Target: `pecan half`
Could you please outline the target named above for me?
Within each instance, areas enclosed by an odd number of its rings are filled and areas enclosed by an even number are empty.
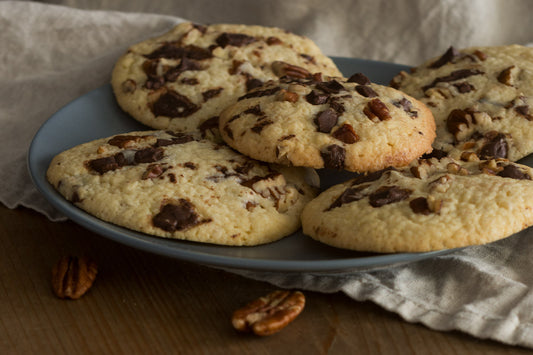
[[[286,291],[278,290],[251,302],[234,312],[232,318],[233,327],[239,331],[244,332],[252,332],[257,335],[261,336],[265,336],[273,334],[284,328],[296,318],[301,312],[305,305],[305,297],[301,291]]]
[[[294,65],[281,61],[274,61],[271,65],[272,70],[276,76],[281,77],[287,76],[289,77],[303,79],[311,77],[311,73],[306,69],[302,67]]]
[[[97,275],[97,267],[96,263],[86,257],[80,257],[66,256],[61,258],[52,270],[52,287],[54,292],[57,297],[65,299],[66,298],[77,299],[84,295],[91,287]]]

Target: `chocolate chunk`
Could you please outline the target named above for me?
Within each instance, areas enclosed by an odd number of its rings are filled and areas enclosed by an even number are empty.
[[[466,124],[466,127],[469,127],[471,121],[467,118],[471,118],[470,114],[464,110],[458,109],[453,109],[448,116],[446,123],[447,130],[455,136],[461,131],[461,126]]]
[[[329,94],[336,94],[343,90],[345,90],[344,86],[337,81],[335,80],[329,80],[331,81],[321,82],[316,84],[316,88],[321,90]]]
[[[197,169],[197,165],[195,163],[191,162],[186,162],[182,165],[185,167],[192,170],[196,170]]]
[[[503,177],[521,180],[531,180],[531,179],[530,175],[518,167],[510,164],[510,165],[505,166],[502,171],[501,171],[496,175]]]
[[[409,197],[412,191],[408,189],[403,189],[397,186],[382,186],[373,193],[369,195],[369,202],[372,207],[380,207],[389,204],[401,201]]]
[[[149,76],[147,80],[144,85],[145,88],[151,90],[156,90],[160,88],[165,85],[165,81],[164,77],[156,76]]]
[[[186,71],[195,71],[203,69],[196,61],[183,57],[178,65],[168,69],[164,75],[164,79],[168,82],[172,82],[176,81],[181,74]]]
[[[156,178],[163,174],[164,170],[160,164],[152,164],[148,165],[145,171],[142,176],[142,180],[151,179]]]
[[[420,197],[414,199],[409,202],[409,205],[412,211],[417,214],[428,215],[431,213],[427,199],[424,197]]]
[[[466,93],[470,92],[475,89],[474,86],[466,82],[461,82],[463,83],[454,84],[454,85],[460,93]]]
[[[297,136],[293,134],[290,135],[282,136],[282,137],[278,139],[278,141],[282,141],[294,138],[295,137]]]
[[[255,42],[256,38],[244,34],[234,33],[229,33],[225,32],[218,36],[215,41],[218,45],[224,48],[229,45],[231,46],[240,47]]]
[[[147,137],[149,136],[144,136],[124,135],[118,135],[108,140],[108,142],[107,143],[114,146],[121,148],[125,148],[128,147],[142,139]]]
[[[341,206],[345,204],[357,201],[362,199],[367,196],[362,191],[366,189],[369,186],[365,186],[351,187],[347,189],[324,211],[329,211],[333,209]]]
[[[258,104],[254,106],[249,108],[244,111],[243,110],[243,114],[252,114],[258,116],[263,116],[264,114],[264,113],[261,109],[260,105]]]
[[[255,165],[254,163],[250,161],[247,161],[242,165],[237,166],[233,169],[238,173],[244,175],[248,173]]]
[[[180,94],[174,91],[168,91],[168,92],[160,96],[156,102],[152,106],[152,111],[155,116],[180,117],[185,117],[189,116],[198,111],[200,107],[191,102],[187,97]]]
[[[319,105],[324,104],[328,101],[329,95],[320,93],[316,90],[312,90],[310,93],[305,96],[305,97],[307,101],[308,102],[313,105]]]
[[[204,102],[209,100],[210,99],[219,95],[223,90],[223,88],[221,87],[219,88],[208,90],[202,93],[202,96],[204,100]]]
[[[361,95],[365,97],[376,97],[379,95],[369,86],[363,85],[359,85],[354,89]]]
[[[74,191],[71,196],[70,201],[73,203],[78,203],[82,201],[82,200],[79,195],[78,191]]]
[[[533,114],[532,116],[529,112],[529,106],[525,105],[521,105],[523,106],[519,106],[515,107],[515,111],[519,114],[525,117],[527,120],[532,121],[533,119]]]
[[[426,153],[423,155],[422,155],[421,159],[428,159],[435,158],[439,160],[447,156],[447,154],[445,151],[437,149],[433,149],[430,153]]]
[[[435,78],[432,83],[421,88],[424,92],[425,91],[437,85],[438,83],[443,82],[451,82],[471,76],[484,74],[484,72],[476,69],[462,69],[451,72],[448,76],[447,76]]]
[[[263,85],[263,82],[260,80],[249,75],[247,75],[246,84],[246,90],[249,91]]]
[[[244,99],[259,97],[267,96],[272,95],[276,93],[281,89],[277,86],[269,89],[252,91],[238,98],[238,102]]]
[[[150,163],[158,161],[162,159],[164,155],[164,149],[160,147],[151,147],[136,151],[134,157],[134,161],[136,164],[145,163]]]
[[[498,158],[507,158],[508,149],[508,145],[506,137],[503,133],[490,132],[486,135],[489,140],[485,145],[480,148],[479,155],[481,159]]]
[[[181,83],[187,85],[195,85],[199,84],[199,83],[198,79],[194,78],[184,78],[180,80]]]
[[[160,147],[172,145],[177,144],[182,144],[187,143],[194,140],[194,138],[190,135],[188,135],[181,133],[180,136],[171,138],[172,139],[157,139],[156,143],[153,144],[153,147]]]
[[[88,161],[87,165],[89,169],[95,171],[101,175],[109,171],[112,171],[120,168],[126,165],[126,160],[123,153],[118,153],[114,155],[109,157],[95,159]]]
[[[226,134],[229,137],[227,138],[233,139],[233,137],[234,139],[233,132],[227,123],[224,127],[224,130]]]
[[[429,68],[434,68],[432,69],[438,68],[444,65],[460,55],[460,52],[456,50],[452,45],[442,56],[430,65],[429,64]]]
[[[159,65],[159,59],[149,60],[151,59],[144,61],[142,65],[142,68],[145,74],[149,77],[157,77],[158,73],[157,69]]]
[[[412,117],[418,117],[418,112],[413,110],[413,107],[412,102],[405,98],[402,98],[401,100],[394,102],[393,103],[394,106],[401,108]]]
[[[352,126],[348,124],[345,123],[340,127],[332,133],[332,136],[337,139],[344,143],[348,144],[352,144],[356,142],[360,139],[358,135],[355,132]]]
[[[165,58],[170,59],[174,59],[187,58],[197,60],[203,60],[208,59],[213,57],[212,53],[207,49],[203,48],[193,45],[188,45],[183,47],[173,42],[169,42],[164,44],[151,53],[145,56],[146,58],[153,59]]]
[[[367,107],[362,111],[372,120],[375,116],[376,117],[381,121],[388,120],[392,118],[389,111],[387,107],[380,99],[375,98],[368,102]]]
[[[153,217],[152,221],[155,227],[162,229],[169,232],[179,231],[187,229],[200,223],[199,218],[192,203],[184,199],[180,199],[175,203],[165,204],[161,209],[160,212]]]
[[[334,110],[337,114],[338,116],[342,115],[345,111],[345,108],[342,102],[336,101],[339,99],[336,97],[332,97],[331,99],[330,97],[329,107]]]
[[[344,168],[344,162],[346,154],[345,149],[338,145],[329,145],[325,150],[321,152],[321,156],[324,162],[324,167],[326,168],[340,170]]]
[[[298,54],[303,58],[312,63],[316,63],[315,58],[313,56],[303,53]]]
[[[263,129],[267,126],[273,124],[273,121],[265,119],[261,120],[259,120],[251,129],[251,131],[256,132],[254,133],[260,134]]]
[[[316,116],[314,121],[318,128],[318,131],[324,133],[329,133],[333,127],[337,124],[338,119],[338,115],[333,109],[329,108],[325,110],[320,112]]]
[[[394,171],[395,169],[391,167],[389,167],[378,171],[359,175],[351,181],[351,186],[362,184],[364,183],[376,181],[380,179],[384,173],[391,171]]]
[[[211,131],[218,129],[219,125],[219,118],[217,115],[206,120],[199,125],[198,128],[200,130],[202,137],[205,137],[208,130]]]
[[[353,82],[362,85],[367,85],[371,84],[371,83],[370,79],[363,74],[361,73],[355,73],[346,81],[349,82]]]

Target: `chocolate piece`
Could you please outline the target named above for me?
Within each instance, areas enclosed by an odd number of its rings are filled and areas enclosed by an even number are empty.
[[[507,158],[508,149],[508,145],[506,137],[503,133],[494,132],[490,132],[485,135],[489,140],[480,150],[478,155],[479,155],[481,159],[496,158]]]
[[[192,203],[184,199],[180,199],[175,203],[170,203],[163,206],[158,214],[153,217],[152,221],[155,227],[162,229],[169,232],[179,231],[187,229],[200,223],[197,213],[194,211],[194,207]]]
[[[303,53],[298,54],[303,58],[312,63],[316,64],[315,58],[313,56]]]
[[[255,42],[256,38],[244,34],[236,33],[229,33],[225,32],[218,36],[215,41],[218,45],[224,48],[229,45],[231,46],[240,47]]]
[[[409,205],[412,211],[417,214],[428,215],[431,213],[427,199],[424,197],[420,197],[414,199],[409,202]]]
[[[272,36],[271,36],[266,39],[266,43],[269,45],[280,45],[284,43],[278,38],[273,36]]]
[[[197,62],[189,59],[185,57],[183,57],[178,65],[168,69],[164,75],[164,79],[168,82],[172,82],[176,81],[181,74],[186,71],[195,71],[203,69]]]
[[[366,189],[369,186],[367,185],[363,186],[353,187],[346,189],[328,208],[324,211],[329,211],[333,209],[341,206],[348,203],[357,201],[362,199],[367,196],[362,191]]]
[[[421,159],[428,159],[435,158],[439,160],[447,156],[447,152],[444,151],[439,149],[433,149],[430,153],[426,153],[423,155],[422,155]]]
[[[182,144],[190,142],[194,140],[194,136],[182,133],[171,133],[174,137],[170,139],[157,139],[156,143],[152,145],[154,146],[152,147],[159,147],[177,144]]]
[[[412,191],[408,189],[403,189],[397,186],[382,186],[373,193],[369,195],[369,202],[372,207],[381,207],[385,205],[401,201],[409,197]]]
[[[337,139],[344,143],[348,144],[352,144],[356,142],[360,139],[358,135],[355,132],[352,126],[346,123],[340,127],[332,133],[332,136]]]
[[[346,81],[349,82],[354,82],[361,85],[367,85],[371,84],[371,83],[370,79],[363,74],[361,73],[355,73]]]
[[[259,97],[267,96],[272,95],[276,93],[281,89],[277,86],[272,88],[263,90],[259,90],[250,92],[238,98],[238,102],[244,99]]]
[[[318,131],[324,133],[329,133],[333,127],[337,124],[338,119],[338,115],[333,109],[329,108],[325,110],[320,112],[316,116],[314,121],[318,128]]]
[[[130,146],[135,143],[144,138],[148,137],[150,136],[145,136],[123,135],[118,135],[108,140],[108,142],[107,143],[114,146],[121,148],[125,148]]]
[[[321,90],[329,94],[336,94],[343,90],[345,90],[344,86],[337,81],[335,80],[329,80],[331,81],[324,82],[320,82],[316,84],[316,88]]]
[[[249,75],[247,75],[246,84],[246,90],[249,91],[263,85],[263,82],[260,80]]]
[[[209,100],[210,99],[219,95],[223,90],[223,88],[221,87],[219,88],[208,90],[202,93],[202,96],[204,100],[204,102]]]
[[[532,116],[529,112],[529,106],[527,105],[521,105],[523,106],[518,106],[513,110],[519,114],[525,117],[527,120],[532,121],[533,119],[533,114]]]
[[[150,163],[158,161],[162,159],[164,155],[164,149],[160,147],[151,147],[136,151],[134,157],[134,161],[136,164],[145,163]]]
[[[342,115],[345,111],[345,107],[344,107],[343,103],[342,103],[338,101],[338,97],[331,97],[329,101],[329,107],[334,110],[337,114],[338,116]]]
[[[273,124],[273,121],[265,119],[261,120],[259,120],[251,129],[251,131],[256,132],[254,133],[260,134],[263,129],[267,126]]]
[[[460,93],[467,93],[475,89],[472,85],[466,82],[461,82],[463,83],[454,84],[454,85]]]
[[[310,104],[315,105],[325,104],[327,101],[329,97],[329,95],[320,93],[316,90],[312,90],[310,93],[305,96],[306,99]]]
[[[408,116],[414,117],[418,117],[418,113],[417,111],[413,111],[413,107],[412,102],[405,98],[402,98],[401,100],[394,102],[393,103],[394,106],[398,107],[403,108],[404,111],[410,115]]]
[[[361,95],[365,97],[376,97],[379,95],[369,86],[363,85],[359,85],[354,89]]]
[[[448,76],[447,76],[435,78],[432,83],[421,88],[424,92],[425,91],[437,85],[438,83],[443,82],[451,82],[471,76],[484,74],[484,72],[477,69],[462,69],[451,72]]]
[[[394,171],[395,169],[391,167],[389,167],[378,171],[359,175],[351,181],[352,186],[361,184],[363,183],[372,182],[380,179],[384,173],[391,171]]]
[[[182,165],[185,167],[192,170],[196,170],[197,169],[197,165],[195,163],[191,162],[186,162]]]
[[[95,159],[88,161],[87,165],[89,169],[95,171],[101,175],[107,172],[115,170],[120,168],[126,165],[126,160],[122,152],[120,152],[112,156]]]
[[[194,45],[189,45],[182,47],[174,42],[169,42],[164,44],[155,50],[151,53],[145,56],[146,58],[151,59],[157,59],[162,58],[173,59],[188,58],[196,60],[203,60],[208,59],[213,57],[212,53],[208,50]]]
[[[186,97],[174,91],[171,90],[166,93],[160,96],[157,101],[156,100],[152,106],[152,111],[155,116],[165,116],[173,118],[176,117],[186,117],[191,115],[199,110],[200,106],[196,105],[192,102]]]
[[[509,86],[512,86],[511,80],[512,78],[512,71],[515,67],[515,65],[513,65],[501,71],[497,78],[497,79],[499,82]]]
[[[243,114],[252,114],[258,116],[263,116],[264,114],[264,113],[261,109],[260,105],[258,104],[254,106],[249,108],[244,111],[243,110]]]
[[[467,118],[471,117],[469,113],[463,110],[459,109],[453,109],[450,113],[447,119],[446,124],[447,130],[455,136],[461,131],[461,126],[464,125],[469,128],[471,121]]]
[[[340,170],[344,168],[344,163],[346,152],[344,148],[338,145],[329,145],[325,150],[321,152],[321,156],[324,162],[324,167],[326,168]]]
[[[208,130],[210,131],[217,130],[218,130],[219,124],[219,116],[215,116],[206,120],[199,125],[198,128],[200,130],[202,138],[203,137],[205,137]]]
[[[510,165],[505,166],[502,171],[501,171],[496,175],[503,177],[521,180],[531,180],[531,178],[529,174],[522,170],[518,167],[510,164]]]
[[[450,46],[448,50],[438,59],[430,65],[429,64],[429,68],[433,68],[433,69],[442,67],[444,65],[449,62],[450,62],[455,58],[460,55],[460,52],[456,50],[453,46]]]

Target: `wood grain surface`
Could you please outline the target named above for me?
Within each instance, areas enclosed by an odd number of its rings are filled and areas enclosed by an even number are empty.
[[[307,354],[527,354],[529,350],[475,338],[458,332],[437,332],[419,324],[411,324],[369,302],[357,302],[340,293],[324,294],[303,291],[307,300],[306,307],[296,320],[280,332],[266,338],[236,332],[229,321],[233,311],[250,301],[277,289],[272,285],[247,279],[224,271],[139,251],[105,239],[71,222],[53,223],[38,213],[22,208],[11,210],[0,204],[0,354]],[[64,255],[90,256],[98,264],[99,272],[92,288],[79,300],[60,300],[51,291],[51,268]]]

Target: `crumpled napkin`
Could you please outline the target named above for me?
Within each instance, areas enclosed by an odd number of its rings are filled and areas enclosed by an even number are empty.
[[[28,2],[5,2],[0,2],[0,119],[2,129],[0,133],[0,178],[3,183],[0,189],[0,201],[10,208],[25,206],[41,212],[54,222],[65,218],[46,202],[33,185],[27,172],[26,157],[30,141],[40,126],[58,109],[75,98],[108,82],[113,64],[129,45],[164,32],[183,19],[167,16],[105,11],[85,11]],[[277,273],[237,270],[231,271],[253,279],[265,281],[281,287],[327,292],[343,292],[357,301],[370,300],[412,322],[419,322],[438,330],[459,330],[475,336],[533,348],[533,270],[533,230],[526,230],[507,239],[487,245],[465,248],[446,255],[413,263],[375,271],[334,274],[290,273]]]

